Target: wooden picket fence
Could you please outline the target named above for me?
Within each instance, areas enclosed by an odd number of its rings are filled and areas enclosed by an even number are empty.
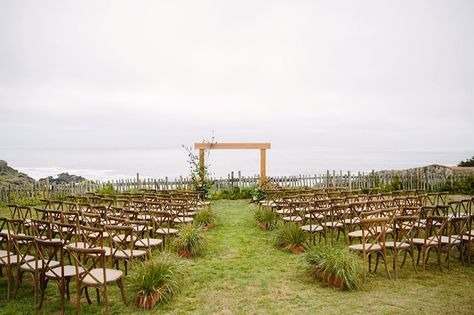
[[[368,173],[360,172],[355,173],[329,170],[325,173],[312,175],[281,176],[269,177],[269,181],[280,186],[289,187],[346,187],[350,189],[359,189],[379,187],[384,187],[395,181],[399,182],[403,189],[414,189],[433,190],[442,189],[450,178],[456,180],[466,175],[456,175],[448,178],[444,174],[423,172],[407,173],[403,175],[381,174],[373,171]],[[7,203],[25,199],[56,197],[63,197],[69,195],[79,195],[109,186],[120,192],[142,189],[185,189],[190,187],[190,179],[183,177],[171,179],[167,177],[161,179],[141,178],[138,173],[136,178],[105,181],[87,181],[77,184],[59,185],[41,184],[37,183],[29,186],[12,186],[0,188],[0,201]],[[239,171],[235,176],[233,171],[225,178],[213,178],[215,190],[220,190],[232,187],[250,187],[259,185],[259,176],[244,177]]]

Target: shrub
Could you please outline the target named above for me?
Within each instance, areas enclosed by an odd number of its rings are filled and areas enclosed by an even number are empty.
[[[263,229],[268,230],[272,230],[276,227],[277,223],[277,217],[276,213],[269,208],[264,207],[266,208],[258,208],[258,209],[254,211],[254,217],[257,222]]]
[[[150,308],[159,302],[167,302],[176,294],[180,291],[182,285],[183,275],[181,266],[177,260],[169,254],[163,253],[157,259],[151,260],[136,266],[131,274],[127,279],[127,285],[129,289],[137,295],[137,305],[142,308]]]
[[[199,227],[203,227],[213,225],[216,223],[217,218],[215,212],[210,208],[206,207],[206,208],[199,211],[196,215],[193,222],[195,226]]]
[[[262,200],[266,199],[267,196],[266,191],[265,189],[261,187],[258,187],[254,189],[252,196],[252,202],[257,203],[258,203]]]
[[[302,230],[300,226],[293,222],[287,223],[277,223],[276,230],[274,242],[276,246],[282,247],[286,249],[291,250],[294,248],[303,246],[306,240],[306,233]]]
[[[337,279],[341,279],[343,288],[347,290],[353,290],[359,288],[362,283],[362,268],[361,259],[355,254],[350,252],[348,248],[340,245],[336,246],[314,246],[304,255],[307,263],[307,270],[314,278],[320,278],[329,283]]]
[[[14,203],[20,206],[26,206],[31,207],[41,205],[41,201],[38,199],[21,198],[16,200],[15,201]]]
[[[114,189],[112,184],[106,184],[101,188],[96,190],[95,193],[99,194],[110,195],[116,195],[118,192]]]
[[[194,257],[202,254],[206,248],[207,242],[205,237],[203,233],[199,228],[189,224],[182,226],[179,230],[178,236],[173,239],[171,243],[171,248],[177,253],[181,256],[188,257]]]
[[[474,156],[470,159],[466,159],[466,161],[462,161],[457,165],[460,167],[474,167]]]

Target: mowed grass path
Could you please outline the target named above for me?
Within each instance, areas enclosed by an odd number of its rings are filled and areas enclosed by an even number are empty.
[[[457,262],[453,263],[452,270],[440,272],[433,257],[427,272],[415,274],[409,264],[400,272],[398,281],[388,280],[382,266],[375,275],[369,275],[367,283],[362,290],[354,292],[338,291],[311,280],[303,271],[304,261],[303,256],[284,252],[274,247],[272,243],[272,232],[261,231],[254,223],[252,212],[255,206],[244,200],[240,201],[218,201],[212,205],[219,218],[218,225],[206,233],[208,240],[208,249],[204,256],[191,260],[184,260],[184,267],[187,277],[183,291],[168,304],[161,305],[151,311],[140,311],[131,304],[127,307],[121,302],[118,290],[114,286],[110,292],[111,302],[111,313],[122,314],[148,313],[173,314],[195,313],[200,314],[295,314],[342,314],[400,314],[431,314],[435,313],[466,314],[473,313],[474,305],[474,266],[464,267]],[[33,313],[31,289],[21,289],[17,301],[4,301],[5,282],[2,278],[0,282],[0,313]],[[49,297],[44,306],[44,313],[53,313],[59,311],[59,302],[56,296],[57,288],[52,284],[48,288]],[[95,314],[103,312],[103,304],[98,307],[96,302],[89,306],[83,299],[81,310],[83,314]],[[74,311],[75,288],[72,288],[73,299],[67,309],[68,313]]]

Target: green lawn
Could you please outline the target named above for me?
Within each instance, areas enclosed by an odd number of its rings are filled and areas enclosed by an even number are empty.
[[[158,313],[162,314],[189,313],[207,314],[212,313],[238,314],[257,313],[295,313],[306,314],[323,313],[327,314],[358,313],[390,314],[394,313],[419,314],[445,313],[472,314],[474,307],[473,283],[474,279],[474,266],[464,267],[457,262],[453,263],[451,271],[439,272],[433,256],[427,272],[415,274],[409,264],[399,272],[398,281],[389,280],[380,265],[376,275],[369,275],[365,286],[362,290],[354,292],[339,291],[325,286],[318,282],[313,282],[303,271],[303,256],[284,252],[272,246],[272,233],[262,231],[255,226],[252,216],[253,205],[242,201],[219,201],[212,204],[219,217],[219,224],[207,233],[209,246],[205,256],[184,262],[185,273],[188,275],[184,291],[168,304],[159,306],[151,312],[140,311],[131,304],[125,307],[121,301],[118,289],[114,286],[110,293],[111,305],[111,313]],[[6,283],[3,277],[0,281],[0,314],[34,313],[33,306],[32,287],[27,285],[28,281],[22,286],[15,301],[4,300]],[[59,302],[55,285],[51,283],[48,290],[47,299],[43,308],[45,314],[59,311]],[[81,305],[81,314],[95,314],[103,312],[103,304],[98,307],[95,302],[90,307],[84,299]],[[74,299],[68,304],[67,312],[74,312]],[[72,287],[72,295],[76,291]]]

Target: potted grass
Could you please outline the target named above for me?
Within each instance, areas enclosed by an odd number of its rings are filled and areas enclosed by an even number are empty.
[[[200,228],[205,232],[206,232],[216,224],[217,218],[215,212],[210,208],[205,208],[197,213],[193,221],[194,225]]]
[[[314,246],[304,255],[307,263],[307,270],[312,277],[319,279],[328,284],[339,289],[352,290],[359,288],[362,283],[362,266],[360,258],[355,254],[350,252],[347,247],[339,245],[333,246],[326,245],[322,246]]]
[[[277,216],[275,212],[268,208],[260,208],[254,211],[254,217],[257,223],[257,224],[262,230],[267,231],[272,230],[276,227],[277,221]]]
[[[306,239],[306,235],[299,225],[293,222],[287,223],[278,223],[276,227],[274,243],[275,245],[290,251],[294,253],[300,253],[304,251],[304,246]]]
[[[136,298],[135,300],[137,307],[145,309],[152,309],[159,303],[166,302],[172,298],[181,289],[183,277],[183,273],[181,270],[181,266],[177,260],[169,254],[163,253],[157,259],[151,260],[137,265],[127,279],[128,289],[132,292],[136,292]]]
[[[195,226],[191,224],[187,224],[182,227],[179,231],[179,233],[172,241],[170,245],[173,250],[179,255],[183,257],[189,258],[201,255],[204,251],[206,247],[207,243],[206,239],[203,233],[200,228]]]

